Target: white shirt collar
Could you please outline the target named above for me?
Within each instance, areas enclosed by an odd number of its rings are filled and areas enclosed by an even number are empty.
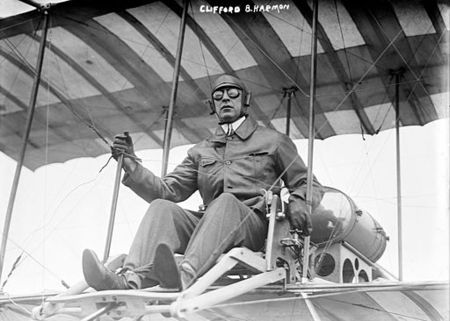
[[[239,128],[239,127],[244,121],[246,118],[247,117],[243,116],[239,118],[232,123],[227,123],[221,124],[221,126],[223,130],[226,134],[229,132],[229,127],[230,125],[234,132],[235,131]]]

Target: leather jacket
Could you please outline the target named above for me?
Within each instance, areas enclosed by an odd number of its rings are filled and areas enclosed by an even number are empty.
[[[151,172],[139,164],[133,172],[125,174],[123,183],[148,202],[160,198],[176,202],[184,201],[198,189],[206,206],[222,193],[231,193],[249,207],[260,213],[265,213],[265,205],[263,189],[267,190],[274,186],[280,186],[282,180],[291,193],[306,201],[307,169],[291,139],[285,135],[272,129],[260,126],[251,117],[247,117],[245,121],[239,126],[232,136],[226,136],[222,128],[218,126],[214,134],[189,149],[187,156],[173,171],[162,178],[157,177]],[[312,205],[313,209],[320,203],[322,192],[321,185],[314,177]]]

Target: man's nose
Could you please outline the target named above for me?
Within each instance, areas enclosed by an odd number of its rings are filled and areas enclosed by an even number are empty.
[[[227,100],[225,101],[230,101],[231,98],[229,97],[227,91],[224,91],[222,99],[222,101]]]

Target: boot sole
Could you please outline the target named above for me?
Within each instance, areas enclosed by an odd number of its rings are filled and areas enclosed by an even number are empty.
[[[160,283],[160,287],[174,290],[182,290],[182,285],[181,281],[180,272],[177,265],[174,254],[167,244],[161,243],[163,244],[159,244],[156,250],[154,262],[154,272],[156,276]]]
[[[83,274],[85,279],[89,286],[93,288],[98,291],[108,289],[101,285],[106,282],[104,276],[104,272],[101,271],[105,268],[98,258],[96,254],[92,250],[86,249],[83,252],[82,258]]]

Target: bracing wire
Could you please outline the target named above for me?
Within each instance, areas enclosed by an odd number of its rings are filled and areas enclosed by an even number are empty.
[[[195,61],[184,59],[190,62],[206,69],[207,74],[209,82],[210,90],[212,89],[212,83],[211,78],[210,71],[223,72],[222,68],[220,70],[212,66],[207,66],[205,56],[205,49],[203,43],[198,36],[200,45],[203,61],[203,65]],[[226,58],[239,43],[240,39],[237,39],[227,50],[223,55],[216,63],[220,66],[224,62],[226,62]],[[275,88],[267,86],[266,84],[251,79],[241,78],[241,79],[258,86],[268,89],[274,90]],[[192,17],[195,21],[195,12],[192,8],[192,3],[190,3],[192,15]],[[194,94],[200,89],[201,88],[197,88]]]
[[[18,60],[23,62],[24,64],[28,66],[28,67],[34,76],[36,72],[34,68],[28,62],[24,55],[16,48],[8,38],[4,41],[11,51],[12,55],[15,55]],[[17,71],[14,76],[14,78],[11,84],[11,88],[14,88],[19,78],[20,70],[17,70]],[[30,42],[26,50],[26,55],[31,49],[31,47],[32,43]],[[18,45],[19,45],[23,42],[24,42],[27,37],[25,34]],[[5,57],[4,62],[8,59]]]
[[[255,47],[257,49],[279,70],[292,84],[296,86],[301,93],[306,97],[310,97],[308,96],[310,95],[303,91],[303,90],[297,82],[297,81],[290,76],[289,75],[267,52],[258,44],[256,42],[253,38],[249,36],[247,32],[233,20],[229,20],[235,25],[235,27],[239,29],[242,34],[246,36]]]
[[[420,79],[416,74],[410,64],[406,59],[404,56],[394,43],[393,42],[392,46],[411,73],[416,81],[421,84],[421,85],[428,96],[430,96],[430,93],[429,93],[427,88],[425,87]],[[371,14],[378,26],[385,36],[387,36],[382,25],[377,18],[372,12]],[[415,56],[415,52],[410,59],[413,60]],[[403,29],[400,29],[399,34],[403,33]],[[431,27],[432,26],[430,26],[429,31]]]
[[[302,31],[298,34],[300,34],[300,39],[298,48],[298,52],[301,53],[301,50],[303,42],[303,37],[305,33],[304,27],[305,21],[305,19],[302,19],[302,27],[299,29]],[[297,82],[299,79],[298,80],[300,69],[299,64],[298,63],[296,70],[294,78]]]
[[[59,281],[64,284],[66,283],[59,275],[51,270],[34,257],[30,252],[26,250],[16,242],[12,239],[10,237],[9,241],[11,242],[24,253],[27,255],[23,259],[17,260],[17,265],[15,269],[17,269],[24,261],[28,256],[31,260],[32,260],[51,275],[57,279]]]
[[[386,120],[388,115],[389,115],[389,107],[384,114],[384,116],[378,128],[375,132],[378,134],[381,129],[385,123]],[[381,106],[382,105],[383,105],[388,98],[388,94],[386,90]],[[390,77],[389,80],[389,82],[387,86],[389,88],[392,82],[393,78],[394,77]],[[375,119],[374,124],[378,117],[380,110],[378,110]],[[391,102],[390,107],[392,107],[392,103]]]
[[[62,90],[59,91],[65,92],[69,92],[65,76],[65,74],[62,69],[61,63],[59,59],[56,59],[56,68],[58,71],[62,81],[61,80]],[[92,116],[89,109],[83,104],[78,105],[84,109],[90,121],[86,120],[87,124],[89,122],[92,127],[93,130],[95,127],[95,132],[99,132]],[[50,83],[50,79],[48,79],[47,83]]]
[[[361,155],[361,156],[358,162],[358,163],[362,164],[353,172],[355,173],[351,179],[352,183],[354,184],[349,186],[349,191],[355,189],[356,187],[356,182],[359,180],[355,179],[360,175],[361,175],[362,170],[367,167],[367,164],[362,161],[366,156],[368,153],[369,148],[366,148],[366,152],[365,155]],[[379,127],[376,131],[377,134],[379,131],[382,127],[389,114],[389,108],[388,108],[385,113],[384,117]],[[382,106],[387,99],[388,99],[386,91],[383,101],[381,104]],[[375,120],[377,119],[380,112],[380,110],[378,110]],[[375,159],[377,159],[382,149],[377,153],[379,154],[375,156]],[[387,141],[388,140],[385,140],[383,146],[386,145]],[[373,166],[369,166],[370,170]],[[367,143],[365,143],[364,146],[365,148]],[[363,182],[366,180],[362,180]],[[392,78],[389,79],[392,80]]]
[[[334,3],[340,31],[341,39],[343,44],[345,56],[346,61],[350,80],[352,79],[352,74],[350,64],[348,57],[347,49],[341,23],[338,5],[337,4],[337,0],[334,0]]]
[[[87,184],[90,184],[95,181],[98,177],[95,178],[90,180],[86,182],[80,184],[67,193],[67,194],[59,203],[54,210],[52,215],[50,219],[45,222],[41,227],[37,228],[31,232],[30,231],[29,237],[45,227],[46,226],[52,221],[56,214],[58,210],[65,200],[73,193],[81,187]],[[65,217],[58,222],[49,233],[47,233],[42,243],[40,243],[35,247],[37,248],[43,244],[57,229],[60,224],[65,220]],[[161,113],[159,118],[150,124],[149,124],[148,128],[150,128],[160,120],[164,113]],[[99,171],[99,174],[102,169],[106,166],[106,165]],[[139,139],[135,140],[139,142]]]
[[[369,73],[378,63],[379,60],[385,55],[388,50],[395,42],[402,32],[402,30],[400,30],[393,38],[389,43],[372,63],[359,79],[353,86],[344,96],[338,104],[334,107],[332,111],[336,111],[339,110],[342,105],[347,99],[350,95],[354,93],[357,87],[361,84],[363,80]],[[317,131],[318,132],[327,124],[325,123],[321,125]]]
[[[359,172],[364,168],[372,168],[373,166],[377,161],[378,157],[380,157],[383,149],[384,149],[387,144],[389,140],[389,134],[388,134],[383,142],[383,144],[381,148],[379,150],[377,154],[377,155],[374,156],[372,164],[364,164],[367,165],[361,164],[359,171]],[[357,181],[355,180],[353,180],[353,184],[355,185],[350,186],[349,191],[355,189],[357,190],[361,188],[356,188]],[[364,184],[365,180],[365,177],[371,173],[369,171],[365,176],[360,182],[360,184]]]
[[[209,73],[209,68],[206,61],[203,45],[201,39],[198,37],[197,36],[199,44],[202,58],[205,70],[207,75],[209,87],[210,87],[210,91],[212,91],[212,88],[211,83],[212,85],[211,77]],[[189,5],[192,15],[192,16],[195,21],[195,16],[194,11],[192,5],[192,1],[189,1]]]
[[[445,33],[442,33],[439,38],[436,42],[436,44],[433,49],[427,60],[420,73],[417,80],[413,82],[413,87],[406,98],[406,101],[408,101],[411,96],[414,92],[419,82],[420,82],[423,87],[422,79],[421,81],[421,79],[431,61],[431,60],[439,46],[441,41],[444,36]],[[400,82],[399,85],[403,83],[401,82]]]
[[[347,52],[347,47],[345,43],[345,39],[343,33],[338,7],[337,2],[337,0],[334,0],[335,9],[339,27],[341,38],[343,44],[344,50],[344,54],[347,66],[349,77],[350,83],[352,79],[352,74],[350,65]],[[365,129],[363,125],[362,121],[359,122],[362,138],[364,141],[365,139]],[[353,85],[352,83],[349,84]]]
[[[81,116],[74,110],[73,106],[64,104],[68,108],[70,112],[76,116],[80,121],[86,125],[96,133],[99,138],[103,141],[109,146],[109,142],[106,139],[99,131],[95,126],[95,124],[91,123],[90,123]],[[36,71],[35,71],[34,67],[30,65],[30,64],[27,60],[17,49],[13,44],[7,41],[7,42],[11,47],[12,45],[12,50],[23,64],[28,71],[32,74],[34,75]],[[55,88],[61,91],[56,84],[52,84]],[[57,67],[59,67],[60,72],[62,75],[58,61],[57,62]],[[50,85],[50,81],[46,80],[47,85]],[[64,79],[63,78],[63,83],[64,83]],[[65,86],[64,84],[62,85]],[[64,87],[63,90],[64,92]]]
[[[3,290],[5,286],[8,282],[10,278],[18,266],[18,265],[21,260],[24,253],[22,250],[22,253],[17,257],[12,266],[10,271],[6,277],[0,288],[0,293],[4,291]]]
[[[305,28],[304,27],[304,23],[303,26],[301,27],[300,27],[285,19],[278,15],[268,12],[267,15],[268,15],[278,20],[283,22],[292,27],[296,29],[302,33],[306,33],[312,36],[312,32],[308,30]],[[304,22],[304,20],[302,21]]]

